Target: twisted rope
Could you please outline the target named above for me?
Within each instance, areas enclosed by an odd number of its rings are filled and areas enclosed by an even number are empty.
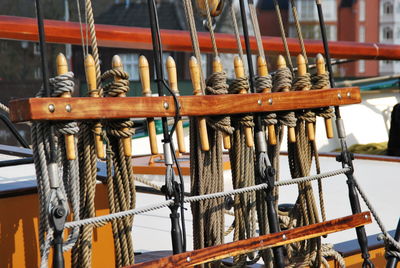
[[[106,223],[124,217],[137,215],[156,210],[167,207],[173,204],[175,200],[172,199],[154,204],[150,204],[142,207],[125,211],[122,211],[110,214],[77,221],[67,222],[64,227],[67,229],[85,225],[92,224],[97,227],[101,227]],[[266,189],[269,186],[265,183],[256,185],[250,186],[232,190],[221,192],[212,193],[199,196],[194,196],[188,197],[184,199],[184,203],[191,203],[206,200],[220,198],[224,198],[229,196],[242,194]],[[282,186],[287,186],[306,182],[310,182],[315,180],[329,178],[343,174],[350,171],[350,168],[343,168],[340,169],[316,175],[287,180],[276,182],[275,186],[279,187]]]
[[[329,74],[327,71],[327,73],[320,75],[313,75],[311,78],[312,85],[312,89],[319,89],[330,88]],[[334,108],[332,107],[325,107],[321,109],[318,109],[314,111],[316,115],[324,118],[325,119],[333,118],[334,116]]]

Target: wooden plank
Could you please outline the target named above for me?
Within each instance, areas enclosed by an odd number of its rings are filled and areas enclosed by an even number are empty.
[[[78,98],[38,98],[20,99],[10,101],[10,117],[13,122],[18,122],[38,120],[77,120],[100,119],[135,118],[152,117],[173,117],[175,113],[173,97],[138,97],[114,98],[90,98],[80,97]],[[270,93],[262,93],[241,95],[233,94],[210,96],[178,96],[181,106],[180,115],[185,116],[196,116],[229,114],[252,113],[272,111],[292,110],[330,106],[336,106],[361,103],[359,87],[305,91]],[[48,105],[54,105],[55,110],[51,113]],[[70,105],[72,109],[68,112],[65,105]]]
[[[105,25],[96,24],[96,29],[98,45],[104,47],[110,47],[134,49],[141,49],[152,50],[152,45],[150,29],[146,28]],[[374,59],[376,60],[389,59],[393,60],[400,59],[400,50],[398,45],[383,44],[377,43],[363,43],[343,41],[329,42],[331,56],[335,58],[358,59]],[[32,18],[8,16],[0,16],[0,39],[6,39],[33,41],[38,42],[37,22],[36,19]],[[46,41],[52,43],[81,45],[81,38],[79,24],[75,22],[68,22],[52,20],[45,20]],[[161,36],[163,43],[163,49],[166,51],[192,51],[191,39],[188,31],[170,30],[161,30]],[[235,37],[230,34],[223,34],[217,33],[216,38],[218,49],[221,53],[237,53]],[[280,37],[269,37],[265,36],[262,38],[264,50],[274,53],[284,53],[284,48]],[[315,56],[319,53],[325,54],[321,40],[305,40],[305,44],[308,56]],[[202,52],[212,52],[212,46],[207,32],[199,32],[199,39],[200,48]],[[296,39],[292,38],[288,38],[288,44],[290,52],[294,55],[301,53],[300,47]],[[256,42],[255,38],[250,38],[250,42],[254,53],[256,53]]]
[[[156,260],[148,262],[136,264],[129,267],[162,267],[166,268],[171,267],[189,267],[213,261],[254,251],[288,244],[308,239],[365,225],[372,222],[370,212],[364,212],[358,214],[306,226],[284,231],[277,233],[265,235],[244,240],[192,251],[174,255]]]

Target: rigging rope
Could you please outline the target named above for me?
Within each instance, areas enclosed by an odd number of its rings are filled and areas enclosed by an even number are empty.
[[[60,187],[56,189],[51,187],[49,169],[50,142],[48,138],[52,137],[49,133],[50,123],[44,122],[36,122],[32,124],[32,147],[36,173],[39,198],[40,213],[39,218],[39,235],[41,258],[40,267],[47,267],[48,263],[48,257],[53,237],[53,231],[50,225],[48,211],[52,204],[55,205],[59,202],[70,203],[73,215],[73,219],[80,220],[79,192],[79,180],[78,159],[67,160],[65,146],[65,142],[61,135],[66,134],[77,134],[79,130],[76,122],[59,122],[55,124],[56,134],[57,167],[60,171],[60,177],[56,178]],[[73,75],[72,71],[67,73],[50,79],[50,88],[52,97],[60,97],[62,93],[67,92],[72,93],[74,88]],[[74,228],[64,243],[63,251],[70,250],[78,238],[79,232],[79,228]],[[45,93],[43,88],[38,92],[37,97],[44,97]],[[76,148],[76,137],[73,144]]]

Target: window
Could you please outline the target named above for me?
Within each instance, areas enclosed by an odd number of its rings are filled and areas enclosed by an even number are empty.
[[[119,55],[123,64],[124,71],[128,73],[129,75],[129,79],[132,80],[139,80],[139,75],[138,56],[139,58],[138,54],[130,53],[132,54],[121,54]]]
[[[359,21],[365,21],[365,17],[366,7],[365,0],[360,0],[359,5]]]
[[[359,42],[365,42],[366,38],[365,37],[366,32],[365,31],[365,26],[363,25],[362,24],[359,28]]]
[[[391,27],[385,27],[383,30],[383,39],[386,40],[392,40],[393,38],[393,31]]]
[[[393,4],[390,2],[385,2],[383,5],[383,11],[385,15],[389,15],[393,14]]]
[[[359,73],[364,73],[365,71],[365,60],[359,60]]]
[[[300,1],[299,14],[300,12],[299,16],[301,20],[313,20],[315,4],[313,0],[302,0],[304,1]]]

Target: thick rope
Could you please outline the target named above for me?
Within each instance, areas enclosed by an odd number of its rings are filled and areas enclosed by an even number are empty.
[[[329,75],[328,71],[327,73],[326,73],[322,75],[314,75],[311,77],[312,85],[312,89],[317,89],[330,88]],[[314,111],[316,115],[324,118],[325,119],[333,118],[334,116],[334,111],[333,107],[324,107],[326,108],[318,109]]]
[[[37,179],[37,183],[39,198],[40,213],[39,218],[39,235],[41,260],[40,267],[48,267],[48,258],[53,237],[53,231],[49,221],[48,211],[51,204],[55,204],[68,200],[71,205],[73,214],[73,219],[79,221],[80,217],[79,196],[79,177],[77,160],[73,160],[67,161],[65,153],[65,148],[64,139],[60,137],[60,134],[76,134],[79,129],[71,123],[71,129],[68,129],[67,124],[62,124],[63,129],[58,129],[55,139],[56,143],[57,156],[56,160],[60,175],[58,179],[59,188],[55,189],[50,189],[50,179],[48,171],[48,166],[50,163],[50,124],[45,122],[36,122],[32,124],[32,147]],[[64,92],[72,93],[74,86],[72,72],[50,79],[51,95],[57,97]],[[63,251],[70,250],[75,243],[79,234],[79,228],[74,228],[66,240],[63,245]],[[43,97],[46,95],[43,88],[38,92],[37,97]]]
[[[112,213],[134,209],[136,196],[134,178],[132,171],[131,158],[124,155],[123,138],[131,138],[134,133],[133,122],[129,120],[111,120],[106,122],[107,142],[107,180],[108,196],[110,207]],[[113,221],[112,227],[115,247],[116,263],[117,267],[126,266],[134,263],[134,255],[132,235],[133,216]],[[102,81],[110,79],[119,78],[105,85],[103,91],[106,97],[119,97],[121,94],[126,95],[129,89],[129,75],[121,70],[113,69],[106,72],[102,76]]]
[[[254,126],[252,115],[241,115],[232,117],[232,123],[235,129],[232,138],[232,147],[229,152],[231,165],[233,188],[237,189],[250,186],[255,185],[254,162],[254,148],[246,146],[244,128]],[[256,197],[255,193],[250,193],[246,194],[238,195],[234,197],[234,212],[235,216],[234,225],[234,241],[241,240],[255,236],[256,222]],[[248,92],[249,88],[249,82],[247,77],[233,79],[229,89],[229,94],[238,94],[243,90]],[[234,257],[234,264],[240,266],[246,262],[247,256],[245,255],[242,255]],[[254,258],[253,254],[249,254],[250,259]]]

